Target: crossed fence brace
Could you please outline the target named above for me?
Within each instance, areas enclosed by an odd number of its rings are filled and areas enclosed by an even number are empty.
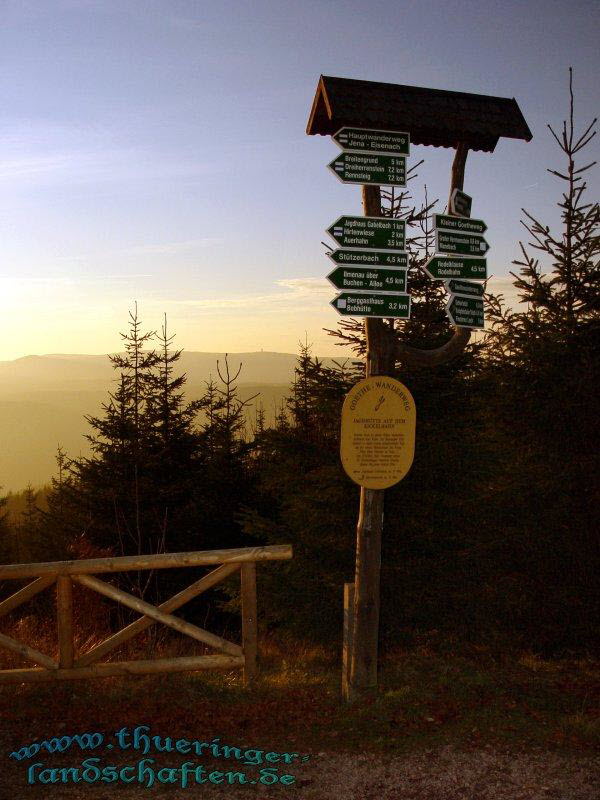
[[[0,683],[12,683],[78,679],[129,674],[139,674],[243,667],[245,683],[250,683],[256,674],[257,639],[256,561],[287,560],[293,558],[291,545],[273,545],[268,546],[212,551],[201,551],[40,563],[0,565],[0,580],[37,578],[0,603],[0,618],[56,582],[58,636],[58,661],[39,651],[4,634],[0,634],[0,646],[17,653],[40,667],[0,670]],[[174,611],[198,595],[214,586],[239,570],[241,577],[242,624],[242,645],[236,644],[173,615]],[[73,631],[73,581],[139,612],[142,616],[76,658]],[[96,577],[91,574],[182,567],[216,565],[221,565],[156,607]],[[110,651],[157,622],[214,648],[218,654],[197,656],[128,661],[99,662]]]

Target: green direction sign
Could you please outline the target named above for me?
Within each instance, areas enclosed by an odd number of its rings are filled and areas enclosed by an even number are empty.
[[[402,133],[394,131],[362,129],[358,128],[344,127],[336,132],[331,138],[344,150],[360,151],[373,153],[409,155],[410,138],[408,133]]]
[[[338,289],[351,289],[355,291],[382,292],[406,292],[406,269],[391,269],[345,266],[340,266],[333,270],[327,277],[332,284]]]
[[[401,156],[380,155],[364,153],[345,152],[329,163],[328,167],[343,183],[383,185],[395,185],[403,187],[406,185],[406,177],[405,158]]]
[[[386,250],[396,250],[405,251],[405,222],[398,219],[377,217],[353,217],[343,216],[338,219],[327,231],[340,246],[351,248],[364,248]]]
[[[429,259],[424,269],[431,278],[436,279],[447,280],[453,278],[480,280],[485,280],[487,277],[487,264],[486,259],[482,258],[454,257],[444,256],[435,256]]]
[[[446,306],[446,310],[451,321],[458,327],[484,328],[484,303],[483,298],[462,297],[456,295],[452,295]]]
[[[471,212],[472,198],[461,190],[457,188],[453,190],[450,199],[450,212],[459,216],[469,217]]]
[[[489,245],[482,235],[460,233],[443,230],[436,230],[436,250],[441,253],[458,254],[462,254],[474,256],[484,256],[489,249]]]
[[[455,294],[472,297],[483,297],[484,293],[484,287],[480,284],[462,280],[451,279],[447,283],[448,291]]]
[[[487,226],[484,221],[465,217],[460,217],[434,214],[434,227],[437,229],[446,229],[463,233],[483,234],[487,230]]]
[[[410,315],[410,294],[361,294],[349,292],[342,292],[335,299],[331,301],[331,305],[342,315],[367,317],[398,318],[408,319]]]
[[[346,249],[337,249],[326,253],[336,264],[344,265],[396,267],[406,269],[408,266],[408,254],[404,252],[365,251]]]

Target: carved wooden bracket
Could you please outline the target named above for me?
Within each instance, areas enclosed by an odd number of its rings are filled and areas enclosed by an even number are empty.
[[[392,331],[382,320],[367,318],[365,324],[367,343],[367,375],[390,374],[393,370],[395,361],[400,361],[404,366],[423,367],[433,367],[447,362],[458,356],[470,341],[471,329],[455,326],[452,338],[442,346],[431,350],[425,350],[397,341]],[[465,166],[469,147],[463,142],[458,142],[452,166],[450,192],[450,196],[455,188],[463,189]],[[363,186],[363,204],[365,216],[381,216],[381,195],[379,186]]]

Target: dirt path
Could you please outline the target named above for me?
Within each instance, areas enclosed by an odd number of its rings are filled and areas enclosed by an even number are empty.
[[[597,800],[600,796],[600,756],[537,751],[517,754],[503,753],[488,748],[466,752],[445,748],[389,758],[369,754],[357,756],[320,753],[312,755],[307,762],[280,769],[279,774],[293,773],[297,783],[288,787],[278,785],[215,785],[209,782],[196,786],[193,780],[184,790],[178,783],[143,787],[138,784],[117,783],[27,785],[27,763],[4,762],[0,774],[0,798],[8,800],[42,800],[115,800],[147,797],[174,800],[198,797],[229,798],[270,797],[315,800]],[[237,767],[246,770],[249,780],[259,776],[259,768]],[[215,762],[209,769],[233,769],[230,765]],[[60,758],[62,764],[74,765],[77,760]]]

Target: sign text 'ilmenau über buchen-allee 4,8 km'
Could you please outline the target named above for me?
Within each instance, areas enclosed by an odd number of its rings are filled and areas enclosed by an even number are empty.
[[[338,289],[351,289],[355,291],[382,292],[406,292],[407,270],[403,269],[361,268],[356,267],[340,266],[327,275],[327,279]]]

